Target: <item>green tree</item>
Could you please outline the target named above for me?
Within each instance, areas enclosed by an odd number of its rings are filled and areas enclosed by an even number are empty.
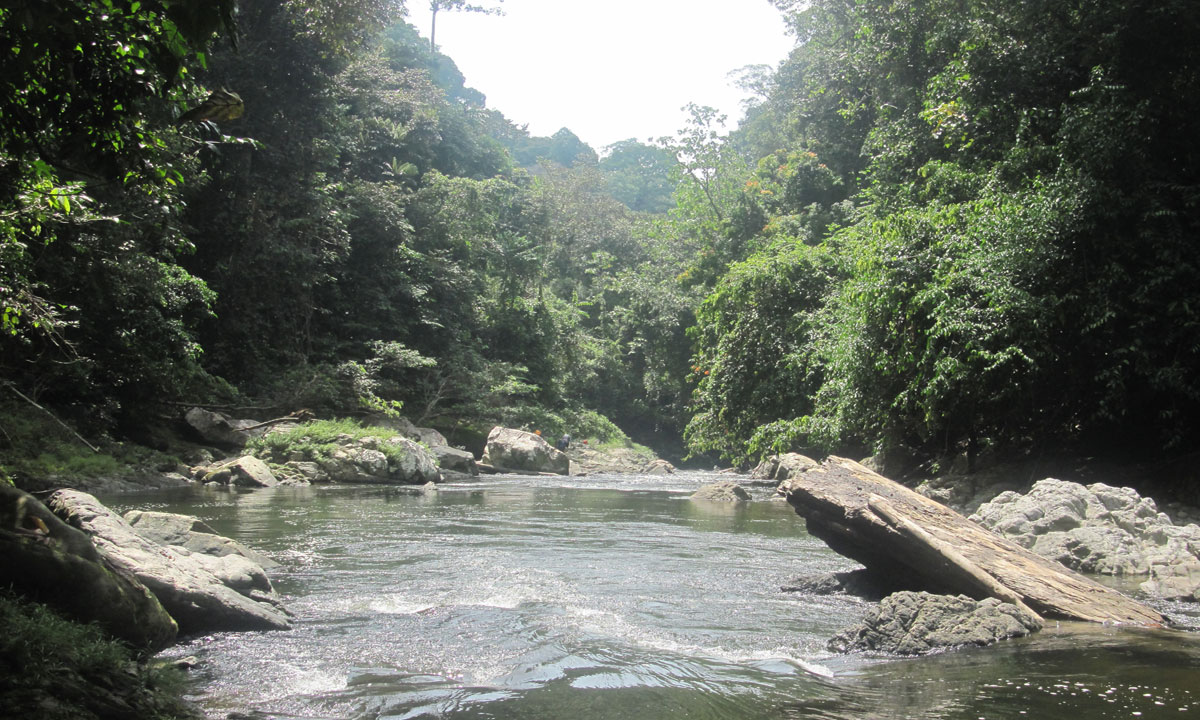
[[[716,452],[736,462],[750,461],[748,443],[763,425],[811,413],[814,397],[823,379],[819,365],[811,355],[820,323],[820,313],[835,276],[835,264],[826,247],[810,247],[791,238],[778,238],[768,247],[732,267],[700,305],[692,332],[697,348],[690,379],[695,383],[694,413],[685,432],[692,452]]]
[[[57,3],[17,2],[0,9],[0,39],[7,50],[0,57],[0,84],[7,99],[0,116],[0,296],[0,373],[51,401],[79,403],[90,420],[103,422],[126,416],[129,406],[176,392],[195,375],[197,351],[194,323],[206,314],[212,297],[202,281],[180,269],[177,259],[191,249],[178,216],[179,186],[197,148],[219,136],[215,126],[172,128],[172,118],[202,93],[187,69],[204,64],[204,51],[219,29],[232,34],[233,2],[184,3],[75,0]]]
[[[600,169],[604,173],[609,193],[634,211],[662,214],[674,206],[672,196],[675,186],[672,176],[675,158],[669,150],[661,147],[640,143],[633,139],[627,139],[606,147],[606,154],[599,164]]]

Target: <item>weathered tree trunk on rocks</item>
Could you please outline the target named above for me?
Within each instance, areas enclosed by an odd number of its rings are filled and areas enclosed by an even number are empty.
[[[822,464],[795,474],[780,485],[780,491],[807,523],[809,533],[826,542],[832,549],[865,565],[869,569],[904,586],[920,585],[931,592],[968,595],[979,599],[990,597],[1023,605],[1042,616],[1098,622],[1157,624],[1166,622],[1158,612],[1119,593],[1025,549],[976,524],[948,508],[847,459],[831,457]]]

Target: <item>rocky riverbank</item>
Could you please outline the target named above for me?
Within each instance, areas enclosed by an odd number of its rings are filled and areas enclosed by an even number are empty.
[[[197,518],[156,512],[131,511],[121,518],[93,497],[77,490],[58,490],[44,502],[7,484],[0,487],[0,583],[7,593],[3,599],[7,637],[0,644],[0,662],[11,670],[0,675],[0,700],[13,717],[92,718],[194,717],[194,713],[167,693],[154,692],[153,686],[165,677],[147,664],[148,657],[182,637],[224,631],[287,630],[292,618],[275,593],[267,572],[275,563],[214,531]],[[46,658],[20,659],[28,652],[27,641],[17,642],[19,628],[64,640],[37,639],[31,646],[62,654],[45,674],[37,670]]]
[[[945,542],[938,540],[943,521],[913,502],[910,522],[892,504],[903,501],[880,483],[885,481],[860,464],[848,463],[854,470],[844,498],[834,487],[830,467],[800,455],[773,457],[754,471],[757,478],[781,483],[781,491],[790,494],[802,489],[804,499],[791,498],[813,531],[841,552],[868,564],[866,570],[792,580],[783,590],[807,594],[843,592],[882,600],[861,625],[839,635],[830,645],[838,650],[880,652],[892,654],[923,654],[947,646],[987,643],[1036,631],[1038,623],[1025,622],[1024,602],[1035,602],[1053,615],[1069,609],[1037,591],[1032,599],[1022,588],[1032,565],[1021,559],[1022,572],[1008,577],[991,573],[991,556],[1007,541],[1053,563],[1064,572],[1076,571],[1091,576],[1145,577],[1136,595],[1150,603],[1200,601],[1200,527],[1185,521],[1196,517],[1195,510],[1174,504],[1171,514],[1160,511],[1155,502],[1130,488],[1045,479],[1024,488],[1002,476],[996,483],[980,483],[978,477],[957,486],[948,480],[923,483],[917,491],[939,500],[956,499],[974,510],[969,521],[943,506],[941,515],[960,518]],[[899,563],[886,550],[906,535],[932,548],[919,567],[891,573]],[[939,562],[955,564],[975,599],[914,592],[943,585],[949,574],[927,571]],[[965,536],[992,532],[985,555],[966,549]],[[1019,588],[983,601],[999,579]],[[1090,598],[1113,591],[1096,587],[1086,593]],[[883,535],[867,540],[877,522]],[[862,494],[860,509],[854,510],[853,494]],[[1081,617],[1093,614],[1092,606],[1080,606]],[[882,536],[898,532],[890,542]],[[904,558],[913,555],[899,547]]]

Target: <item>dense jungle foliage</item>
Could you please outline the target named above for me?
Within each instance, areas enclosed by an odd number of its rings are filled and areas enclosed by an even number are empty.
[[[742,74],[759,94],[734,132],[724,133],[715,110],[692,106],[686,128],[651,145],[629,140],[596,152],[567,129],[540,139],[507,121],[387,0],[19,0],[0,7],[0,131],[0,381],[91,433],[133,434],[158,408],[203,401],[286,411],[305,406],[327,415],[399,411],[423,425],[531,424],[548,430],[616,425],[662,452],[706,454],[745,464],[773,451],[876,453],[899,469],[952,458],[1052,450],[1144,456],[1194,451],[1200,417],[1200,46],[1200,6],[1183,0],[1016,3],[997,0],[774,0],[796,36],[796,48],[781,67]]]

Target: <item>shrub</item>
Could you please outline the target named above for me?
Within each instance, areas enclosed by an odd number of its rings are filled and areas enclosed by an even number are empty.
[[[121,643],[108,637],[97,627],[68,621],[43,605],[30,602],[8,593],[0,592],[0,625],[6,629],[0,636],[0,707],[5,708],[6,717],[24,717],[48,720],[86,720],[115,717],[136,717],[154,720],[194,720],[199,714],[180,698],[181,682],[176,670],[137,663],[131,651]]]

